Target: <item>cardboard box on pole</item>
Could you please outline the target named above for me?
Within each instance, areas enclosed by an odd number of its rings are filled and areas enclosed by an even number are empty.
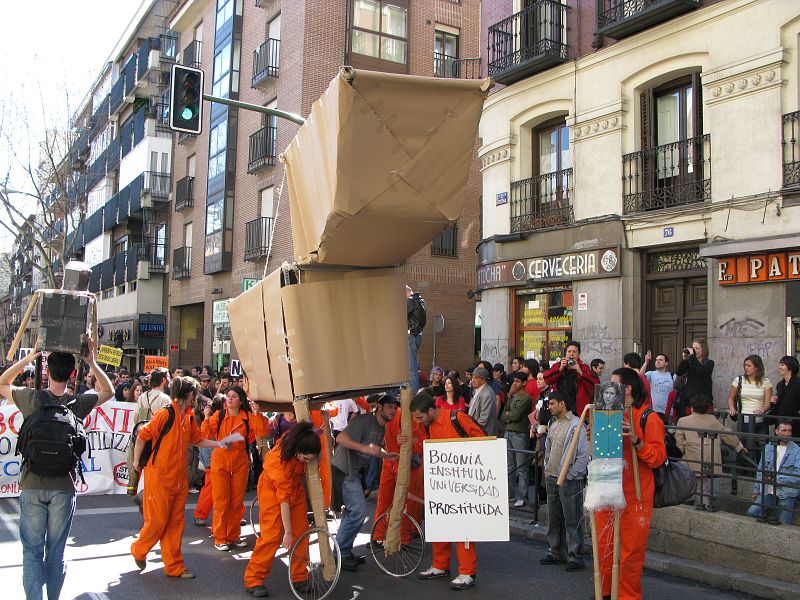
[[[232,301],[229,306],[230,324],[242,366],[249,379],[250,395],[256,400],[287,405],[300,396],[348,396],[383,388],[407,380],[407,325],[404,281],[398,269],[370,269],[353,271],[300,270],[292,272],[292,283],[284,285],[282,273],[279,269]]]

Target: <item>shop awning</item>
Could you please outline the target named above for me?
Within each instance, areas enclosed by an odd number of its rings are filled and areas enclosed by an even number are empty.
[[[718,257],[760,253],[797,248],[800,248],[800,233],[788,235],[774,236],[744,240],[727,240],[704,245],[699,248],[699,256],[705,258],[714,258]]]

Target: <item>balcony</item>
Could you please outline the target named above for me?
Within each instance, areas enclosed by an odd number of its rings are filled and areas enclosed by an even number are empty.
[[[187,208],[192,208],[194,205],[194,182],[195,178],[187,176],[181,179],[176,183],[175,204],[175,211],[179,212]]]
[[[629,154],[623,156],[623,211],[627,214],[693,204],[711,200],[711,153],[710,134],[696,137]]]
[[[438,235],[431,243],[431,255],[445,257],[458,257],[458,226],[455,224],[449,227]]]
[[[251,87],[256,88],[270,81],[270,78],[278,78],[279,60],[280,40],[274,39],[268,39],[253,52],[253,74]]]
[[[138,176],[127,186],[130,190],[129,207],[129,215],[135,216],[142,210],[142,191],[144,183],[144,175],[143,173]]]
[[[103,209],[99,209],[93,213],[93,214],[86,218],[83,228],[84,238],[84,242],[88,243],[100,236],[103,232],[103,227],[104,223],[103,218]]]
[[[191,42],[184,48],[181,61],[183,65],[196,68],[201,68],[201,42],[196,40]]]
[[[191,247],[181,247],[175,249],[173,253],[172,272],[172,279],[177,280],[187,279],[191,277]]]
[[[567,27],[567,6],[555,0],[540,0],[521,11],[490,27],[488,34],[488,76],[492,77],[499,83],[507,85],[568,60]]]
[[[91,267],[91,272],[89,284],[89,291],[95,293],[100,292],[101,286],[101,275],[102,263]]]
[[[138,260],[147,262],[148,266],[150,272],[158,272],[163,273],[166,268],[166,244],[164,241],[158,242],[151,237],[146,237],[143,244],[138,245]]]
[[[276,153],[276,141],[277,127],[273,125],[267,125],[255,133],[250,136],[249,145],[249,155],[248,172],[252,173],[265,166],[274,166]]]
[[[121,150],[122,140],[119,135],[111,140],[106,152],[106,173],[109,173],[115,170],[119,165],[121,158]]]
[[[103,261],[100,266],[100,290],[107,290],[114,287],[114,270],[115,266],[114,259],[113,257]]]
[[[112,257],[114,268],[114,286],[120,286],[125,284],[126,280],[126,258],[127,252],[122,252]]]
[[[783,115],[783,135],[782,142],[783,164],[783,188],[793,188],[800,187],[800,111],[795,112]]]
[[[163,137],[172,137],[173,133],[169,128],[169,102],[164,102],[162,97],[155,96],[150,98],[150,101],[145,112],[145,118],[154,120],[154,124],[150,125],[146,124],[145,128],[148,136]]]
[[[170,31],[159,36],[160,42],[160,59],[167,60],[171,62],[174,62],[177,56],[178,50],[178,39],[177,35]]]
[[[109,98],[109,106],[110,116],[115,119],[118,112],[121,108],[124,102],[124,77],[121,72],[120,76],[112,86]]]
[[[145,171],[144,176],[141,198],[141,208],[152,208],[156,203],[169,202],[169,197],[171,186],[171,174],[151,171]]]
[[[134,55],[128,60],[123,69],[124,80],[125,82],[124,86],[125,102],[133,102],[134,98],[134,92],[136,88],[137,81],[136,56]]]
[[[269,248],[269,243],[272,225],[272,218],[268,217],[260,217],[246,223],[244,261],[255,261],[267,255]]]
[[[571,224],[574,220],[572,201],[573,189],[573,169],[569,168],[511,183],[511,218],[510,229],[511,233],[537,230],[552,227]]]
[[[434,52],[434,77],[462,79],[477,79],[481,78],[481,58],[457,58],[445,54]]]
[[[639,32],[701,6],[703,0],[600,0],[598,4],[597,33],[617,40]]]
[[[104,220],[104,225],[103,227],[104,231],[110,231],[119,223],[118,218],[118,194],[109,199],[106,203],[103,210]]]
[[[110,95],[107,95],[93,113],[91,121],[92,125],[91,129],[89,133],[90,139],[96,138],[105,128],[109,119],[109,113]]]

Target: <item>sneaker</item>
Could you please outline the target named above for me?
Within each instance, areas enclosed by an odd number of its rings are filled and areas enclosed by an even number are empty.
[[[207,526],[207,520],[196,517],[194,517],[194,524],[197,526]]]
[[[367,547],[374,550],[378,550],[383,548],[383,541],[381,540],[371,540],[367,545]]]
[[[423,580],[429,580],[444,577],[450,577],[450,570],[445,570],[439,569],[432,566],[424,571],[418,573],[418,579]]]
[[[246,526],[248,523],[249,522],[245,519],[241,519],[240,522],[240,526]]]
[[[138,569],[141,571],[145,570],[146,566],[146,560],[141,560],[135,559],[135,563]]]
[[[771,525],[779,525],[782,523],[776,518],[772,518],[768,520],[768,523]]]
[[[584,564],[574,561],[570,561],[567,566],[566,569],[567,572],[576,572],[584,569],[585,568]]]
[[[538,562],[542,565],[552,565],[564,562],[563,560],[553,556],[552,554],[548,554]]]
[[[463,574],[459,574],[455,579],[451,581],[449,587],[455,590],[462,590],[470,588],[475,585],[475,575],[472,576]]]
[[[226,543],[221,543],[223,544],[216,544],[214,545],[215,549],[219,550],[220,551],[228,551],[230,550],[230,546]]]
[[[248,542],[244,539],[239,539],[237,540],[228,542],[228,546],[230,547],[243,548],[248,546]]]
[[[195,577],[194,573],[188,570],[185,570],[177,576],[178,578],[185,579],[194,579]]]
[[[760,516],[756,518],[756,521],[760,523],[766,523],[768,520],[767,516]]]
[[[189,494],[199,494],[200,490],[194,487],[190,487],[188,491]]]
[[[519,508],[524,506],[524,500],[520,499],[519,499],[515,501],[513,506],[516,508]]]
[[[251,588],[245,588],[248,594],[255,597],[268,597],[269,593],[265,586],[256,586]]]
[[[313,589],[308,578],[306,580],[294,581],[293,580],[291,584],[293,589],[297,592],[303,594]]]
[[[359,566],[364,563],[360,561],[358,557],[351,555],[349,556],[342,557],[341,562],[341,568],[348,571],[357,571]]]

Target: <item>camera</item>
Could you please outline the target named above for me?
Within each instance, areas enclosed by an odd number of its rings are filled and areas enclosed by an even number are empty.
[[[575,360],[571,359],[568,359],[567,364],[568,367],[571,367],[575,365]]]
[[[683,354],[688,355],[692,353],[692,350],[689,348],[684,348],[683,350]]]

